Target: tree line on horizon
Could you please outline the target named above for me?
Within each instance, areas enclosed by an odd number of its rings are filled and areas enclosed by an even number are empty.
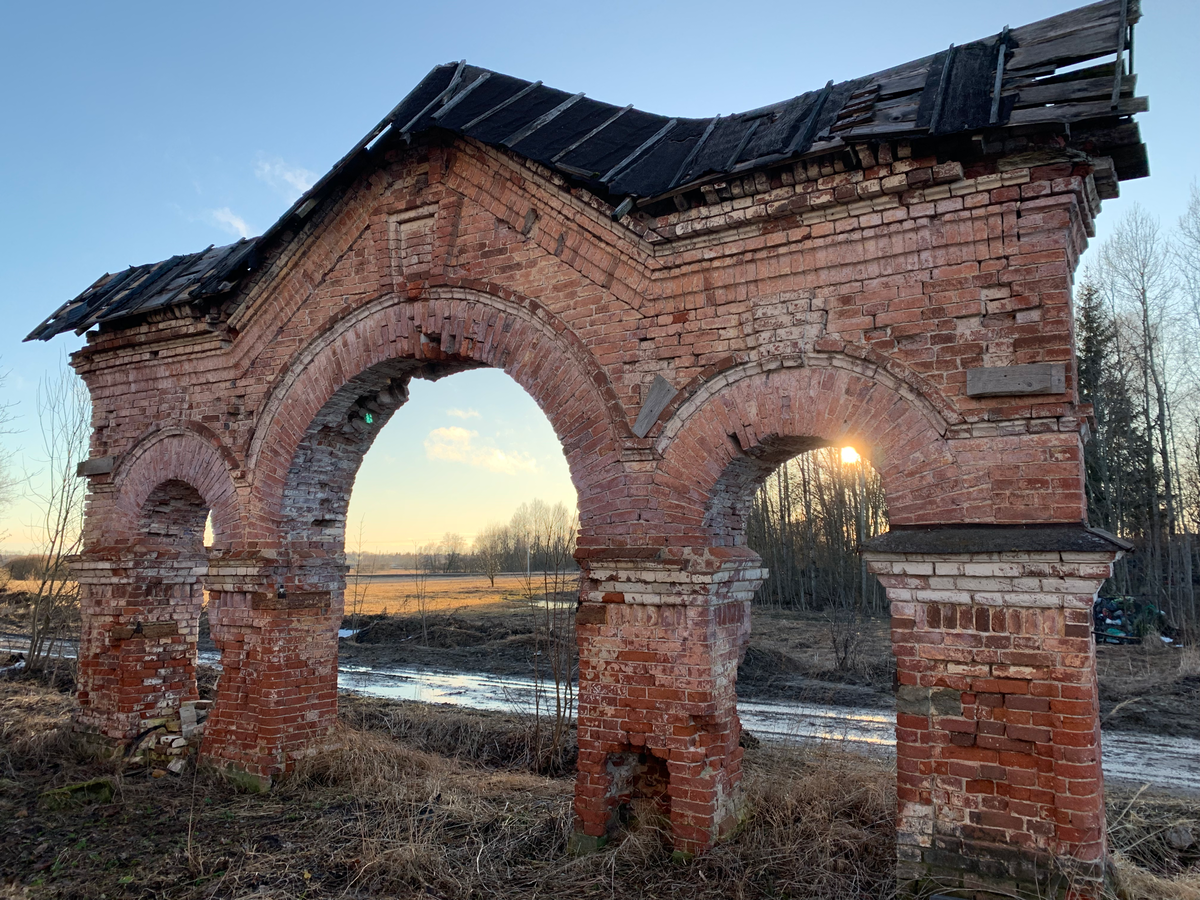
[[[409,552],[373,553],[359,549],[347,553],[352,572],[361,575],[381,573],[390,570],[407,570],[429,574],[485,574],[493,584],[498,574],[556,571],[566,567],[573,571],[579,569],[573,558],[579,516],[560,502],[552,505],[536,498],[519,506],[507,523],[488,523],[469,546],[462,534],[448,532],[439,540],[426,543]]]

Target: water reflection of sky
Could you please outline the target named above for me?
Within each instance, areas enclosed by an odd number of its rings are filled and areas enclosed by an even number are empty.
[[[478,709],[522,712],[532,709],[534,700],[534,684],[532,680],[417,668],[375,669],[348,665],[340,667],[338,683],[340,689],[351,690],[374,696],[432,703],[446,703]]]

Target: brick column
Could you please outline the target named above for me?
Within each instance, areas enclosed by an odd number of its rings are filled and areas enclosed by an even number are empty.
[[[343,613],[343,570],[334,567],[324,574],[309,571],[301,581],[281,561],[229,554],[213,564],[210,574],[210,628],[223,664],[216,700],[206,727],[201,756],[209,762],[243,774],[265,788],[292,768],[297,758],[319,746],[335,724],[337,715],[337,630]]]
[[[1060,542],[1089,549],[959,553],[933,552],[937,542],[926,542],[925,552],[878,552],[888,542],[879,540],[864,556],[891,599],[893,646],[897,657],[898,873],[902,893],[924,896],[927,890],[971,892],[970,896],[1098,898],[1103,888],[1106,839],[1094,642],[1091,633],[1091,603],[1121,550],[1115,543],[1099,539]]]
[[[749,633],[749,601],[765,575],[758,556],[743,548],[667,551],[647,559],[594,556],[580,560],[585,572],[576,623],[579,649],[579,756],[575,806],[577,817],[576,848],[600,847],[619,824],[623,808],[640,799],[652,810],[669,818],[675,851],[685,854],[700,852],[737,826],[740,808],[741,750],[735,691],[737,666]]]
[[[181,701],[197,699],[195,676],[196,646],[206,561],[168,552],[113,551],[84,554],[73,563],[72,571],[80,587],[81,618],[76,729],[92,736],[108,749],[136,736],[144,729],[177,717]]]

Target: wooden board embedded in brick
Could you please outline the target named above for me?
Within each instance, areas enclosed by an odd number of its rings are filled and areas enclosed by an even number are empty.
[[[111,456],[104,456],[91,458],[83,461],[78,464],[76,473],[77,477],[83,477],[110,473],[114,470],[115,464],[115,457]]]
[[[675,388],[661,374],[656,376],[647,394],[645,402],[632,429],[636,435],[643,438],[650,432],[662,412],[677,393]]]
[[[1015,396],[1035,394],[1061,394],[1065,392],[1065,366],[1061,363],[1036,363],[997,367],[982,367],[967,370],[967,393],[970,397]]]

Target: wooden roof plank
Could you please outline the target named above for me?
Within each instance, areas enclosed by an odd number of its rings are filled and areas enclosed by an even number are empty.
[[[504,145],[511,148],[557,117],[584,97],[584,92],[578,92],[512,134],[500,142]]]
[[[459,130],[465,133],[480,124],[491,116],[503,110],[522,99],[533,91],[542,86],[543,82],[539,80],[529,84],[524,88],[518,91],[508,98],[494,105],[462,126]]]
[[[1031,124],[1038,122],[1072,122],[1100,118],[1107,116],[1124,116],[1147,112],[1149,108],[1148,97],[1134,97],[1120,100],[1117,108],[1113,109],[1107,99],[1101,101],[1070,103],[1014,110],[1009,118],[1009,125]]]
[[[598,135],[611,124],[633,108],[632,103],[622,108],[598,125],[554,155],[551,159],[551,163],[556,163],[564,157]]]
[[[600,180],[603,182],[607,182],[633,162],[639,156],[664,137],[674,128],[679,120],[672,118],[652,136],[647,139],[631,153],[610,169]]]
[[[427,114],[440,102],[450,95],[461,79],[466,64],[464,60],[459,63],[448,85],[399,130],[403,133],[407,133]]]
[[[477,88],[486,82],[494,73],[489,71],[483,73],[464,89],[456,94],[439,109],[433,112],[430,117],[435,120],[439,120],[451,111],[462,101],[470,95]]]

